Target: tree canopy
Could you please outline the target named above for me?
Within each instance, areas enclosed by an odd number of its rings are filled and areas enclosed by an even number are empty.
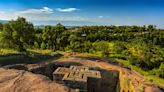
[[[30,23],[25,20],[27,19],[20,17],[19,17],[15,20],[9,21],[9,23],[5,24],[4,25],[3,32],[2,30],[1,38],[3,42],[4,43],[10,47],[14,48],[20,51],[25,51],[25,48],[26,44],[33,44],[34,33],[34,29],[33,24]]]

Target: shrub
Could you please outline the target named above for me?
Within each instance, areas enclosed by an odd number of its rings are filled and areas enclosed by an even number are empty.
[[[46,44],[43,42],[42,41],[41,48],[42,49],[46,49]]]

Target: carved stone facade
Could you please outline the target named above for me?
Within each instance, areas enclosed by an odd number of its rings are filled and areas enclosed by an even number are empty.
[[[101,75],[99,71],[93,70],[89,70],[89,68],[84,66],[71,66],[70,68],[60,67],[57,68],[53,73],[53,79],[54,81],[58,81],[62,82],[66,85],[72,88],[81,89],[89,90],[86,92],[98,92],[99,86],[100,88],[100,83]],[[90,86],[91,85],[93,86]]]

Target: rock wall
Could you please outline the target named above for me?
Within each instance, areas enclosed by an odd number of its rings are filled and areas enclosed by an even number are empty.
[[[126,72],[122,71],[120,71],[119,76],[119,82],[117,86],[117,91],[115,92],[163,92],[162,89],[157,86],[153,84],[152,85],[150,84],[145,84],[144,81],[138,81],[135,77],[131,78],[130,79],[130,74]]]
[[[136,92],[134,86],[133,87],[132,83],[128,77],[125,73],[126,72],[120,71],[119,76],[119,81],[118,86],[117,90],[118,88],[117,92]]]

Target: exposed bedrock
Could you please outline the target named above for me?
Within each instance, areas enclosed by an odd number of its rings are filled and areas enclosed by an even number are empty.
[[[31,73],[23,70],[7,69],[0,68],[0,92],[69,92],[69,88],[67,88],[67,87],[60,84],[58,84],[54,82],[53,82],[46,77],[41,75]]]
[[[53,85],[61,86],[61,88],[65,89],[67,90],[61,91],[54,91],[57,92],[67,92],[68,90],[68,88],[59,84],[52,83],[53,76],[52,75],[54,71],[55,70],[59,67],[69,67],[72,65],[76,66],[80,66],[83,65],[83,64],[75,62],[53,62],[55,63],[43,64],[27,64],[29,65],[24,64],[10,65],[2,67],[5,69],[0,69],[0,75],[4,75],[2,76],[0,76],[0,92],[13,92],[13,91],[10,90],[17,90],[15,92],[32,92],[27,90],[33,90],[33,87],[29,87],[29,84],[34,85],[34,86],[36,90],[33,91],[36,92],[51,92],[52,90],[48,88],[51,87]],[[101,73],[102,78],[101,81],[101,92],[163,92],[164,88],[154,85],[150,85],[148,84],[146,85],[141,82],[137,81],[137,79],[133,78],[129,78],[128,75],[132,72],[131,70],[125,71],[109,70],[105,70],[100,68],[94,67],[93,67],[90,69],[99,70]],[[37,88],[41,87],[43,85],[50,85],[46,87],[43,87],[43,91],[37,91],[38,89]],[[10,85],[15,82],[10,82],[10,80],[15,81],[18,77],[18,81],[13,85],[14,84]],[[17,71],[19,70],[24,70],[22,71]],[[18,70],[13,70],[13,69],[17,69]],[[44,91],[47,90],[46,89],[50,91]],[[37,77],[38,75],[39,77],[39,78]],[[54,86],[55,88],[56,90],[56,87]],[[23,84],[25,85],[20,85]],[[7,89],[4,88],[6,87]]]

